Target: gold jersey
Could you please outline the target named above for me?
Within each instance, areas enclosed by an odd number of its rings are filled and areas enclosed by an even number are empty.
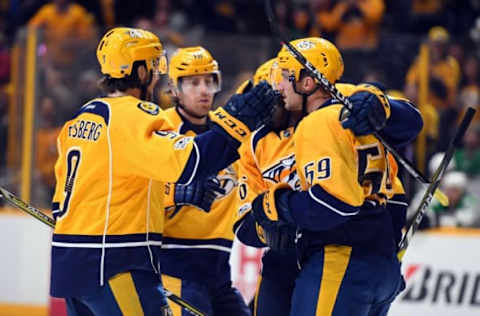
[[[158,262],[156,254],[159,250],[164,225],[163,202],[163,181],[177,182],[196,147],[192,137],[187,137],[170,132],[174,127],[168,118],[156,104],[145,102],[131,96],[120,97],[95,99],[83,106],[75,116],[64,125],[58,137],[58,159],[55,166],[56,188],[53,200],[53,213],[57,221],[52,242],[52,295],[61,297],[81,295],[88,293],[97,286],[102,285],[109,277],[129,269],[157,270]]]
[[[332,104],[320,108],[303,119],[300,123],[295,133],[295,151],[302,189],[306,190],[317,184],[330,195],[351,206],[360,207],[367,199],[382,199],[392,197],[394,193],[393,186],[393,181],[396,175],[392,171],[393,157],[385,149],[379,140],[372,135],[356,137],[350,130],[343,129],[339,117],[342,105]]]
[[[219,172],[216,176],[226,194],[218,194],[208,213],[193,206],[185,205],[172,217],[172,211],[165,212],[165,225],[163,237],[163,244],[161,253],[162,273],[171,276],[182,279],[192,280],[208,284],[212,282],[223,283],[230,281],[230,274],[229,259],[234,237],[233,226],[235,215],[237,178],[236,163]],[[205,126],[194,125],[180,115],[177,108],[169,108],[164,112],[174,127],[174,131],[180,134],[194,136]],[[170,198],[173,184],[166,184],[166,190]]]

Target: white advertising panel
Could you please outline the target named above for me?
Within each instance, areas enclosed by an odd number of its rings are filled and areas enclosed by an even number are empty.
[[[480,316],[480,236],[453,235],[449,234],[429,233],[423,234],[419,233],[414,238],[404,258],[403,269],[406,280],[406,288],[393,303],[389,316],[419,315],[426,316],[450,316],[454,315],[471,316]]]

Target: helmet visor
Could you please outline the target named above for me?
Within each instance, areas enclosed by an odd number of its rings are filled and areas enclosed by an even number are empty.
[[[215,93],[219,92],[221,88],[221,84],[219,76],[217,73],[211,73],[209,74],[181,77],[179,83],[179,89],[184,93],[192,93],[192,92],[200,89],[208,93]]]

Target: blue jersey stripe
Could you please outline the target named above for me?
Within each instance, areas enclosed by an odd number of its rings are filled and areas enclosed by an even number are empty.
[[[84,113],[90,113],[98,115],[102,117],[107,125],[109,124],[110,116],[110,112],[108,104],[105,103],[97,100],[98,101],[93,101],[84,105],[80,109],[72,118],[73,119]]]

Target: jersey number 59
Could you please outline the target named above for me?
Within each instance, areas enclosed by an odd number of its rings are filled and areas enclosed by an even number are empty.
[[[310,185],[314,183],[314,180],[321,180],[328,179],[331,174],[331,161],[330,157],[326,157],[321,159],[316,162],[311,162],[307,163],[304,167],[304,171],[305,177],[307,181]]]

